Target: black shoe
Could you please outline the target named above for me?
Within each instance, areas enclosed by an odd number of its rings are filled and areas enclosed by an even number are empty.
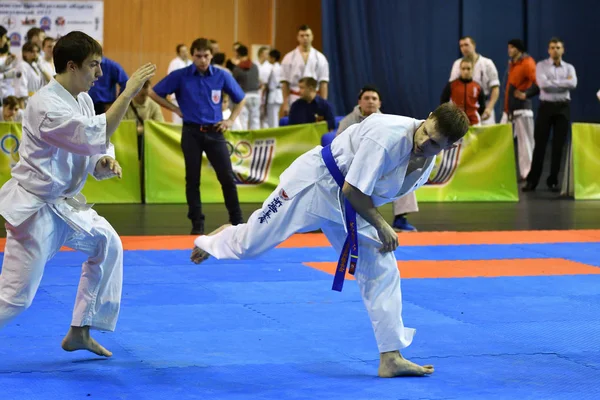
[[[522,192],[532,192],[536,190],[536,186],[528,182],[526,185],[521,188]]]
[[[194,222],[193,225],[190,235],[203,235],[204,233],[204,223],[202,222]]]
[[[560,192],[560,187],[559,189],[558,184],[548,184],[548,187],[550,191],[556,193]]]

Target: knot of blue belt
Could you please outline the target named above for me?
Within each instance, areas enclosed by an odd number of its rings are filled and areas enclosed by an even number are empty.
[[[358,260],[358,239],[356,217],[356,211],[347,199],[344,199],[346,229],[348,233],[336,268],[332,290],[338,291],[342,291],[347,266],[350,261],[349,274],[354,275]],[[340,188],[343,187],[345,180],[343,175],[336,163],[331,150],[330,145],[322,148],[321,154],[325,164],[329,171]]]

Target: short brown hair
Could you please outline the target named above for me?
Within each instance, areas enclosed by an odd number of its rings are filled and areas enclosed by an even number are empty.
[[[19,101],[18,101],[17,97],[13,96],[7,96],[2,102],[2,106],[5,107],[9,107],[7,108],[13,109],[19,105]]]
[[[190,55],[194,56],[193,55],[196,50],[201,51],[209,51],[212,55],[213,49],[212,44],[210,40],[205,38],[201,38],[194,40],[194,41],[190,47]]]
[[[462,65],[462,63],[468,63],[472,65],[473,66],[474,66],[474,62],[470,59],[466,58],[462,58],[460,62],[460,65]]]
[[[461,139],[465,135],[469,128],[470,124],[469,120],[465,112],[454,104],[449,102],[447,102],[439,106],[433,111],[432,116],[435,120],[437,129],[441,134],[448,138],[449,142],[453,143]]]
[[[474,39],[470,36],[464,36],[459,39],[459,42],[463,40],[469,39],[473,45],[476,45],[476,43]]]
[[[304,77],[300,79],[299,82],[303,83],[309,88],[315,89],[316,90],[318,83],[314,78],[310,77]]]
[[[54,63],[57,75],[67,72],[67,65],[69,61],[73,61],[80,69],[86,58],[96,55],[102,57],[102,47],[98,42],[88,35],[79,31],[73,31],[62,37],[56,42],[53,52]]]
[[[557,43],[555,44],[561,43],[563,46],[564,48],[564,44],[563,40],[558,37],[552,37],[549,41],[548,46],[553,43]]]

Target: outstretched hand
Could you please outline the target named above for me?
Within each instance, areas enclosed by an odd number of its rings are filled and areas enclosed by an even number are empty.
[[[146,81],[150,79],[155,75],[156,71],[156,64],[148,63],[137,69],[127,82],[125,91],[127,91],[130,97],[134,97],[141,89]]]

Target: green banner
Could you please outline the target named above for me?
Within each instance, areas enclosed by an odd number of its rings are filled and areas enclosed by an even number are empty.
[[[116,157],[123,169],[123,179],[114,178],[102,181],[97,181],[89,175],[83,192],[89,203],[141,203],[141,192],[140,169],[137,154],[137,135],[135,121],[123,121],[111,139],[116,151]],[[22,128],[20,123],[0,122],[0,186],[11,178],[11,169],[18,160],[18,148],[21,138]]]
[[[600,180],[598,176],[600,169],[600,124],[573,123],[572,126],[572,153],[574,180],[574,195],[576,200],[587,200],[600,199]]]
[[[276,187],[279,181],[279,176],[297,157],[321,143],[321,136],[328,131],[326,122],[315,124],[299,125],[253,131],[244,131],[226,132],[224,135],[227,140],[239,196],[240,202],[263,202]],[[183,155],[180,145],[181,139],[181,126],[151,121],[145,121],[145,185],[147,203],[185,203],[185,173]],[[201,187],[202,203],[220,203],[224,202],[220,184],[204,153],[201,170]]]
[[[0,186],[7,182],[11,177],[11,169],[19,161],[18,148],[20,143],[22,131],[22,127],[20,123],[8,122],[0,122]]]
[[[427,184],[416,191],[418,202],[500,201],[518,201],[518,191],[512,127],[508,124],[490,126],[472,127],[457,147],[440,153],[436,159],[436,164]]]
[[[111,141],[115,148],[115,157],[121,166],[123,171],[123,175],[122,180],[116,177],[109,179],[98,181],[93,177],[89,176],[82,192],[89,203],[141,203],[142,199],[141,190],[140,163],[138,159],[137,130],[135,121],[122,121],[117,129],[111,138]]]

